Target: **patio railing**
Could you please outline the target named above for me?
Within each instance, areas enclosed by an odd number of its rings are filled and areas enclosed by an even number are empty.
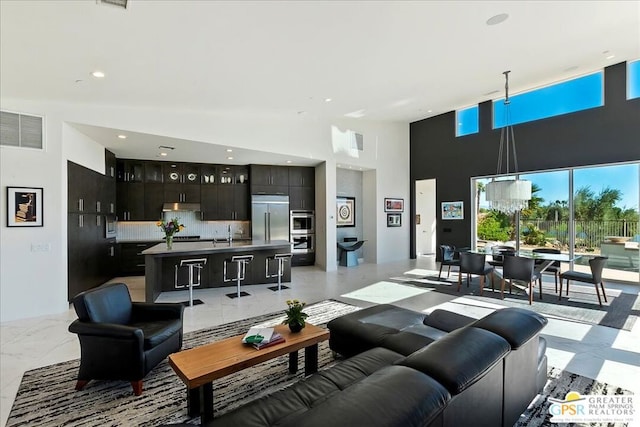
[[[601,244],[607,237],[612,236],[627,237],[634,240],[640,236],[638,222],[634,221],[618,220],[620,221],[574,221],[576,236],[576,247],[591,248],[599,248]],[[544,233],[548,241],[557,245],[563,246],[568,246],[569,240],[568,230],[569,221],[526,220],[522,220],[523,226],[523,230],[528,224],[532,224]]]

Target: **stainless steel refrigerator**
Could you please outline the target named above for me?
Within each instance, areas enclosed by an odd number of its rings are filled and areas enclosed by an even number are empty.
[[[257,240],[282,240],[289,241],[289,222],[290,217],[289,208],[289,197],[277,195],[252,195],[252,239]]]

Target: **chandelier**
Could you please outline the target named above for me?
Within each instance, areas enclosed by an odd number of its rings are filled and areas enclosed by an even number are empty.
[[[526,180],[510,179],[497,180],[494,178],[491,182],[487,184],[485,189],[486,195],[486,199],[490,204],[491,208],[505,213],[511,215],[527,207],[528,202],[531,198],[531,182]],[[505,71],[505,98],[504,102],[505,126],[501,129],[501,133],[498,157],[497,176],[509,176],[511,172],[510,169],[511,155],[513,159],[514,172],[517,176],[518,168],[513,127],[511,124],[510,107],[510,103],[508,89],[508,76],[511,71]],[[503,174],[503,163],[506,163],[506,168]],[[506,159],[502,158],[506,153]]]

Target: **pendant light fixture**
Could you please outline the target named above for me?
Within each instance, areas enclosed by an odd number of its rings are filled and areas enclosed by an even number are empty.
[[[486,186],[485,192],[487,201],[489,202],[492,209],[500,211],[510,215],[527,207],[528,202],[531,198],[531,182],[517,179],[518,167],[513,126],[511,124],[510,102],[508,88],[508,79],[510,71],[505,71],[505,98],[504,103],[505,125],[501,130],[497,169],[497,176],[490,182]],[[511,157],[513,161],[514,171],[510,171]],[[507,176],[507,179],[496,179],[502,176]],[[506,162],[506,168],[503,173],[503,166]],[[506,154],[506,158],[502,157]]]

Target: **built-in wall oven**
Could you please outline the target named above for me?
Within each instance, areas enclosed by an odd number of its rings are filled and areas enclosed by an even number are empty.
[[[293,245],[292,251],[294,254],[299,253],[311,253],[315,252],[315,234],[291,234],[291,241]]]
[[[291,235],[302,234],[315,234],[315,216],[314,211],[298,210],[290,210],[290,231]]]
[[[105,218],[105,238],[115,238],[117,235],[116,220],[116,216],[114,215],[106,215]]]

